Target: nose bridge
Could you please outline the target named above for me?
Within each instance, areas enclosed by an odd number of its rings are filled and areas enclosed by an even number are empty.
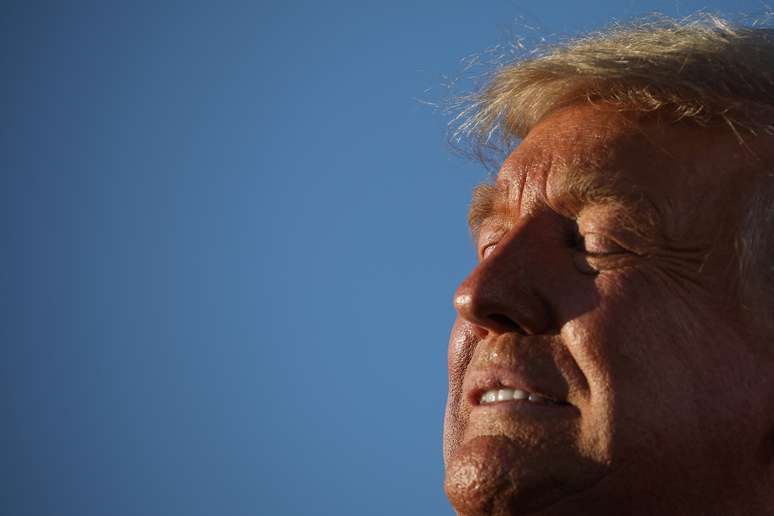
[[[498,242],[497,246],[489,256],[480,262],[470,274],[460,285],[455,294],[455,306],[460,316],[476,326],[479,333],[502,333],[514,331],[526,334],[537,334],[546,332],[550,326],[550,316],[547,303],[540,293],[540,279],[544,274],[546,249],[542,238],[539,221],[534,219],[522,219]]]

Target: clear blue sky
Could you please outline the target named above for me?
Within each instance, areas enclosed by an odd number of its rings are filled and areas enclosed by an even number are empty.
[[[482,166],[453,156],[444,140],[445,117],[420,101],[441,99],[447,79],[461,73],[460,59],[505,41],[504,34],[537,25],[546,34],[573,34],[654,10],[681,17],[700,7],[731,14],[764,10],[761,1],[614,1],[360,2],[5,2],[0,20],[1,93],[0,160],[0,514],[11,516],[388,515],[451,515],[442,490],[441,428],[445,394],[445,343],[453,317],[451,294],[474,260],[464,221],[470,188],[486,176]]]

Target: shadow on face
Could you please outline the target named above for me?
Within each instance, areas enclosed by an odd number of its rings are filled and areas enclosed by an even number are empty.
[[[760,169],[727,132],[681,124],[666,124],[588,105],[575,105],[554,113],[536,126],[508,159],[477,210],[475,234],[480,262],[454,294],[458,316],[449,343],[449,397],[445,424],[446,492],[459,514],[524,514],[545,509],[547,514],[606,514],[625,507],[639,514],[710,512],[752,500],[768,474],[768,463],[760,462],[761,444],[769,441],[772,403],[766,383],[772,360],[741,312],[737,289],[735,241],[746,208],[745,201]]]

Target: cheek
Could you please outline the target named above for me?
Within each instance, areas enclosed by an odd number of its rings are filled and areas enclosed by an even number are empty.
[[[606,447],[609,455],[631,457],[644,452],[653,458],[679,450],[682,455],[706,454],[708,441],[736,440],[726,419],[731,407],[740,407],[746,402],[735,395],[738,384],[755,369],[755,361],[742,350],[738,338],[718,315],[703,307],[698,294],[693,305],[641,282],[613,285],[600,282],[600,303],[591,311],[568,323],[565,336],[569,348],[589,384],[588,419],[584,418],[584,434],[599,447]],[[708,432],[726,433],[708,440]]]
[[[449,391],[450,395],[454,392],[461,388],[467,366],[470,361],[478,339],[470,324],[457,316],[450,335],[448,346],[448,361]]]
[[[645,391],[662,377],[682,378],[690,373],[689,365],[696,364],[697,352],[707,337],[707,328],[699,322],[697,313],[679,298],[659,290],[641,274],[632,271],[628,273],[600,275],[596,282],[598,301],[595,307],[570,323],[573,346],[596,377],[604,383],[615,382],[618,387],[630,386]]]
[[[663,434],[666,430],[658,428],[660,423],[674,417],[675,413],[687,414],[691,412],[690,391],[696,382],[692,365],[694,343],[683,325],[677,323],[673,318],[673,313],[682,313],[679,307],[666,305],[641,285],[631,289],[622,286],[599,284],[600,301],[593,309],[566,324],[562,331],[565,342],[588,383],[588,432],[611,439],[625,427],[640,427],[635,432]]]
[[[462,398],[463,394],[462,387],[465,372],[471,358],[477,342],[477,338],[470,325],[458,317],[455,322],[450,335],[448,346],[448,393],[444,423],[444,454],[446,459],[458,445],[464,432],[464,425],[465,415],[461,413],[462,409]]]

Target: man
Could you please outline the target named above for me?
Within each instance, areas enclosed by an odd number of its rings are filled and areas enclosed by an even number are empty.
[[[498,71],[489,86],[476,98],[462,131],[482,135],[478,143],[486,148],[497,129],[506,143],[524,138],[502,165],[495,183],[475,189],[469,218],[480,261],[453,296],[458,316],[449,342],[449,390],[444,437],[447,495],[458,514],[645,515],[774,515],[774,328],[772,324],[774,237],[774,31],[735,27],[714,17],[696,21],[648,23],[582,39]]]

